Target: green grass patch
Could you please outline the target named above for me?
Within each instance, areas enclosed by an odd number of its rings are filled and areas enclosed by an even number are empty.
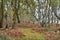
[[[45,40],[45,38],[44,34],[41,34],[32,30],[31,28],[18,28],[18,30],[22,31],[26,36],[22,38],[19,39],[21,40]]]
[[[48,30],[46,31],[51,31],[55,30],[51,27],[43,27]]]

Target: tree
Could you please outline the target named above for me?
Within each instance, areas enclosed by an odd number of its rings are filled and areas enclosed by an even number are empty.
[[[3,24],[3,18],[4,14],[3,16],[4,12],[4,0],[1,0],[1,10],[0,21],[0,28],[4,27],[2,26]]]

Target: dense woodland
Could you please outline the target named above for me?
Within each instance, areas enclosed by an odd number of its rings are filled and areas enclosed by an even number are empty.
[[[23,40],[60,40],[59,37],[60,39],[60,36],[57,37],[57,35],[60,35],[60,0],[0,0],[0,34],[1,32],[0,36],[0,40],[21,40],[19,39]],[[22,36],[25,36],[23,38],[19,38]],[[14,37],[18,37],[18,39],[16,38]]]
[[[6,26],[10,25],[8,24],[10,23],[14,23],[19,22],[17,23],[24,22],[30,22],[30,21],[35,23],[36,22],[37,22],[42,25],[47,25],[45,24],[49,25],[50,23],[54,23],[59,24],[60,14],[60,0],[0,0],[0,27],[2,27],[4,22],[6,22]]]

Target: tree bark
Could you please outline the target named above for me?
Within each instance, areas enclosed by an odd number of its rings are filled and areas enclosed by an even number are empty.
[[[2,9],[1,15],[0,24],[0,28],[4,27],[2,26],[3,24],[3,16],[4,10],[3,12],[4,9],[3,0],[2,1],[1,7]]]

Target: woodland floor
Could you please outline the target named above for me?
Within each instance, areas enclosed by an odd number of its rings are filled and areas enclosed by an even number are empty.
[[[26,23],[20,23],[15,25],[18,26],[14,28],[16,29],[12,29],[10,28],[8,29],[0,28],[0,40],[60,40],[60,33],[57,28],[58,27],[47,27],[43,28],[39,26],[41,25],[36,24],[28,23],[30,24]]]

